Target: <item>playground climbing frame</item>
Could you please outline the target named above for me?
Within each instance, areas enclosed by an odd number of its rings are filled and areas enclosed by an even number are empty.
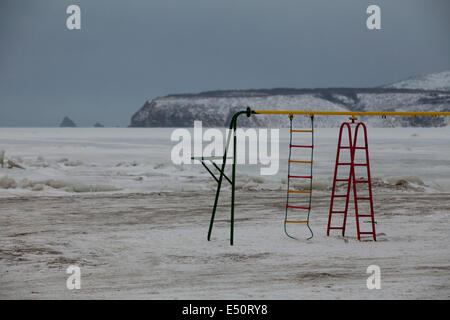
[[[357,116],[379,116],[385,118],[389,116],[408,116],[412,117],[425,116],[430,116],[434,118],[440,116],[450,116],[450,112],[371,112],[331,111],[293,111],[289,110],[285,111],[275,110],[253,110],[249,107],[245,110],[239,111],[234,114],[230,122],[229,128],[230,130],[228,135],[223,157],[206,158],[199,156],[192,157],[192,159],[200,160],[206,169],[205,161],[210,161],[220,173],[218,179],[208,167],[208,172],[213,176],[217,183],[217,187],[207,237],[208,241],[210,241],[216,213],[217,212],[218,202],[224,178],[231,184],[230,234],[230,245],[234,244],[235,201],[236,191],[236,137],[237,121],[240,116],[245,114],[248,117],[259,115],[286,115],[290,116],[299,115],[307,115],[311,117],[320,116],[350,116],[354,118]],[[225,170],[229,153],[232,153],[231,162],[231,178],[225,175]],[[371,222],[373,229],[373,235],[375,240],[375,230],[374,226],[375,222],[372,214]],[[218,159],[222,159],[222,163],[220,167],[213,162]],[[229,150],[231,138],[234,141],[232,151]],[[358,231],[358,236],[363,233]],[[352,184],[355,188],[356,183]]]

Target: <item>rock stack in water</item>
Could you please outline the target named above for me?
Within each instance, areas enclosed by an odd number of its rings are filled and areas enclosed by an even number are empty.
[[[76,125],[69,117],[65,116],[62,121],[60,125],[60,127],[77,127]]]

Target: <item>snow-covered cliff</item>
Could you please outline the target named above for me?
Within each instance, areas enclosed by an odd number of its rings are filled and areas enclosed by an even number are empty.
[[[450,91],[450,70],[447,71],[439,72],[410,78],[399,82],[384,86],[384,87],[388,88],[409,89],[435,90],[442,91]]]
[[[407,80],[387,86],[376,88],[337,88],[315,89],[271,89],[228,91],[217,91],[194,94],[171,95],[147,101],[141,109],[132,116],[130,127],[192,127],[194,120],[201,120],[206,127],[221,127],[228,126],[230,118],[236,111],[244,109],[248,106],[257,110],[271,109],[280,110],[332,110],[343,111],[347,110],[368,111],[450,111],[450,71]],[[403,117],[393,117],[385,119],[370,117],[363,120],[371,126],[380,127],[405,126],[447,126],[450,122],[448,118],[440,117],[434,119],[430,117],[419,117],[415,119]],[[258,115],[248,118],[244,117],[240,118],[239,126],[280,127],[288,127],[288,120],[286,116],[270,116]],[[317,117],[316,125],[322,127],[331,127],[338,126],[342,121],[343,117]],[[302,125],[302,121],[307,125],[308,121],[307,117],[297,117],[297,125]]]

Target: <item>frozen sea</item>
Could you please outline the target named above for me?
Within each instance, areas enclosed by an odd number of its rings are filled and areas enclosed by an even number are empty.
[[[311,225],[315,235],[307,242],[305,226],[295,226],[292,230],[299,240],[287,239],[282,230],[285,204],[288,144],[288,129],[280,129],[280,171],[274,176],[261,176],[257,165],[238,166],[235,246],[229,246],[229,188],[224,189],[211,242],[205,241],[216,184],[200,164],[173,165],[170,158],[172,147],[177,143],[170,140],[172,128],[0,128],[0,150],[5,150],[5,157],[25,168],[0,168],[0,298],[63,299],[101,298],[176,299],[188,298],[237,299],[419,299],[450,299],[450,224],[448,220],[450,209],[450,127],[438,128],[368,128],[378,242],[356,240],[354,214],[350,211],[346,238],[337,233],[327,238],[326,231],[338,128],[320,128],[315,131],[314,177]],[[68,291],[66,267],[77,264],[81,269],[82,289]],[[366,285],[368,265],[378,265],[381,270],[381,289],[369,290]]]

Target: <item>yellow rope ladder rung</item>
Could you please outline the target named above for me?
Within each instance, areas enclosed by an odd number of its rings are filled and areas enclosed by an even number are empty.
[[[291,133],[297,132],[302,133],[312,133],[315,131],[313,130],[297,130],[291,129]]]
[[[301,191],[299,190],[288,190],[288,193],[298,193],[307,194],[311,194],[312,191],[310,190]]]

